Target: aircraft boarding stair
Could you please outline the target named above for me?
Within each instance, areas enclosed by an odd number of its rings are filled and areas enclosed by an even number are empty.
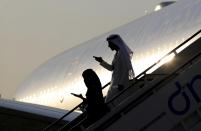
[[[86,115],[84,113],[78,117],[73,121],[65,125],[58,130],[63,131],[71,130],[72,126],[80,126],[83,130],[90,131],[136,131],[161,131],[159,130],[168,131],[201,131],[201,88],[198,87],[201,85],[201,43],[200,30],[192,36],[170,52],[160,60],[136,77],[135,80],[131,81],[131,86],[125,89],[111,100],[107,105],[113,109],[102,118],[90,126],[86,129],[82,126],[82,122],[86,119]],[[170,62],[162,65],[154,71],[152,70],[156,68],[162,61],[171,56],[175,58]],[[47,131],[51,129],[54,125],[56,123],[64,118],[68,113],[59,120],[53,123],[43,130]],[[80,106],[81,104],[73,108],[72,112]],[[189,46],[181,51],[182,48],[187,45]]]

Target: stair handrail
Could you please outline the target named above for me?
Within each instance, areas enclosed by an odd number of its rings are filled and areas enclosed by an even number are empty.
[[[177,55],[176,50],[178,49],[182,46],[188,42],[196,36],[201,33],[201,30],[198,31],[190,37],[183,42],[168,53],[162,57],[156,62],[141,73],[133,79],[136,79],[133,81],[137,80],[142,77],[147,75],[147,72],[151,69],[156,65],[161,62],[161,60],[168,56],[172,53],[176,53]],[[110,100],[106,103],[108,104],[111,103],[113,101],[122,94],[128,89],[132,87],[134,85],[135,85],[136,82],[133,83],[128,87],[124,89],[116,95]]]
[[[138,82],[139,78],[143,77],[144,74],[144,76],[148,74],[145,73],[148,71],[161,61],[161,60],[169,55],[174,52],[174,53],[179,54],[175,52],[177,51],[176,50],[188,42],[193,38],[199,34],[201,33],[201,30],[200,30],[186,40],[179,45],[168,53],[162,57],[161,58],[160,60],[159,60],[151,66],[137,76],[136,75],[135,80],[137,80]],[[128,87],[124,89],[116,95],[110,100],[105,104],[108,104],[112,102],[118,97],[122,94],[128,89],[132,87],[136,84],[136,81],[133,83]]]
[[[176,53],[176,50],[188,42],[196,36],[201,33],[201,30],[198,31],[194,34],[179,45],[168,53],[162,57],[156,62],[141,73],[133,79],[137,80],[143,76],[145,76],[150,69],[151,69],[160,62],[161,62],[161,60],[168,56],[172,53],[174,53],[172,52]],[[81,103],[72,109],[67,113],[59,119],[54,122],[45,128],[43,131],[47,131],[52,127],[62,120],[64,118],[70,114],[84,103],[82,101]],[[136,84],[134,83],[128,87],[126,88],[122,91],[116,95],[109,101],[108,100],[107,104],[112,102],[113,101],[119,96],[123,93],[128,89],[133,86],[133,84]],[[104,86],[101,88],[103,89],[109,85],[111,83],[109,82]]]
[[[172,53],[174,53],[172,52],[176,53],[176,50],[180,48],[182,46],[188,42],[196,36],[201,33],[201,30],[198,31],[190,37],[183,42],[168,53],[162,57],[156,62],[141,73],[136,77],[135,78],[137,79],[143,76],[144,75],[146,75],[146,71],[147,72],[156,65],[160,62],[161,62],[161,60],[168,56]]]

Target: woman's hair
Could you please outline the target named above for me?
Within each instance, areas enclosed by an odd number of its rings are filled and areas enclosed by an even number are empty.
[[[99,78],[95,72],[91,69],[86,69],[82,74],[82,75],[84,79],[85,84],[87,87],[88,88],[89,88],[93,85],[101,86],[101,83]]]

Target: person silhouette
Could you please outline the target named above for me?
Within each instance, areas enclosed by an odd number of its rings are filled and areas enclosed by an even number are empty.
[[[106,98],[106,102],[110,101],[117,93],[126,87],[130,86],[129,85],[129,80],[133,79],[135,76],[132,66],[131,60],[132,58],[133,53],[130,48],[129,48],[118,34],[114,34],[112,35],[111,35],[107,38],[108,46],[112,51],[116,51],[115,55],[111,65],[106,62],[101,58],[103,57],[98,57],[94,56],[95,60],[99,62],[101,66],[102,66],[107,69],[107,70],[112,71],[112,75],[111,82]]]
[[[87,118],[87,124],[85,122],[85,125],[90,125],[102,117],[108,110],[108,109],[104,101],[103,95],[102,92],[102,86],[99,78],[95,72],[91,69],[86,69],[82,74],[83,79],[86,86],[87,87],[86,98],[84,98],[81,94],[79,95],[71,93],[77,97],[81,98],[83,101],[83,102],[87,104],[86,108]]]

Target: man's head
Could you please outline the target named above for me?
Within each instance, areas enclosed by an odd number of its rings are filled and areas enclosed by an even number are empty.
[[[117,34],[114,34],[110,35],[108,38],[107,36],[107,41],[111,41],[117,38],[119,38],[121,37]]]
[[[111,50],[114,50],[118,51],[119,49],[120,48],[116,45],[118,44],[115,44],[114,40],[118,38],[119,38],[121,37],[117,34],[112,34],[114,35],[110,35],[107,39],[108,43],[108,48],[109,46]]]

